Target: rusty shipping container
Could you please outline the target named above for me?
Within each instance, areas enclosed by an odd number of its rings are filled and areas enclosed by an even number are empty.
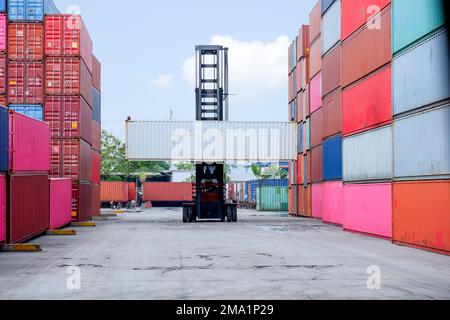
[[[323,180],[323,149],[322,145],[318,145],[320,146],[314,147],[311,151],[311,183],[315,183],[322,182]]]
[[[129,185],[127,182],[115,181],[102,181],[100,185],[100,198],[101,202],[121,202],[126,203],[129,199]]]
[[[321,33],[321,0],[319,0],[316,4],[311,12],[310,11],[309,17],[310,33],[309,37],[310,39],[310,43],[313,43]]]
[[[51,175],[57,177],[69,177],[76,181],[91,181],[92,168],[91,147],[88,143],[83,140],[75,139],[66,139],[60,140],[52,139],[51,156]]]
[[[8,243],[14,244],[24,242],[48,230],[50,222],[49,193],[49,182],[48,175],[12,175],[9,179],[9,214],[7,217],[7,227]]]
[[[323,121],[323,113],[322,108],[320,108],[311,114],[311,144],[311,148],[315,147],[322,144],[323,133],[322,129]]]
[[[393,238],[394,242],[411,246],[417,247],[450,255],[450,221],[449,217],[450,209],[450,180],[443,181],[413,182],[408,182],[394,183],[393,188]]]
[[[342,71],[342,86],[345,87],[351,84],[392,61],[391,26],[391,7],[390,5],[381,13],[380,22],[380,28],[369,29],[367,25],[359,30],[345,41],[342,45]]]
[[[193,188],[192,183],[188,183],[157,182],[153,183],[144,183],[143,188],[143,201],[162,202],[188,202],[192,201],[193,197]]]
[[[39,23],[9,23],[8,28],[8,57],[10,60],[21,61],[42,61],[44,57],[44,48],[43,50],[44,42],[43,25]]]
[[[43,91],[44,67],[43,63],[37,62],[9,62],[8,67],[8,72],[7,77],[8,81],[8,102],[12,104],[43,104]]]
[[[341,86],[341,46],[337,45],[322,58],[322,96],[324,97],[336,89]]]
[[[78,221],[82,222],[91,220],[92,216],[92,192],[93,192],[91,184],[86,182],[81,183],[73,181],[72,184],[72,217],[73,221]]]
[[[92,217],[96,216],[100,216],[101,211],[100,190],[100,185],[96,184],[98,185],[92,185],[92,208],[91,215]]]
[[[322,117],[323,121],[323,125],[322,129],[323,133],[323,141],[327,138],[335,135],[341,132],[342,126],[342,93],[340,89],[338,89],[333,92],[323,99],[323,112]]]

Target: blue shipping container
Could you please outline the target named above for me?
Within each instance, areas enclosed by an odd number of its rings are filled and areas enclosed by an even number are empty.
[[[328,10],[335,1],[336,0],[321,0],[321,11],[322,15]]]
[[[6,0],[0,0],[0,11],[1,13],[5,13],[6,11]]]
[[[7,108],[0,106],[0,171],[8,171],[8,164],[9,134],[9,113]]]
[[[29,117],[33,118],[37,120],[42,121],[44,120],[44,114],[43,116],[44,111],[43,106],[39,105],[10,105],[10,110],[14,111],[18,113],[23,114]]]
[[[259,180],[259,184],[257,180],[257,186],[262,187],[288,187],[289,182],[288,179],[265,179],[263,180]]]
[[[44,14],[59,14],[59,11],[52,0],[8,0],[8,20],[16,22],[20,21],[35,22],[42,22],[44,19]]]
[[[338,135],[325,140],[323,144],[323,175],[325,181],[329,181],[342,180],[342,136]]]
[[[95,89],[93,89],[93,98],[92,115],[92,119],[96,121],[97,123],[101,124],[101,93],[99,92]]]

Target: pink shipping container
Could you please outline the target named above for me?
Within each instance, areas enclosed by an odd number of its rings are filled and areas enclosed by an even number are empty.
[[[72,218],[72,183],[70,179],[60,179],[52,178],[49,179],[50,189],[50,229],[53,230],[59,229],[67,225],[71,222]]]
[[[6,240],[6,176],[4,175],[0,175],[0,243],[5,242]]]
[[[322,209],[322,216],[324,222],[337,225],[342,226],[344,222],[343,205],[343,182],[327,182],[322,184],[322,202],[323,200]]]
[[[50,170],[50,166],[51,134],[49,125],[45,123],[15,112],[10,111],[10,120],[9,118],[10,133],[9,168],[11,173],[39,172],[48,174]]]
[[[0,51],[6,52],[7,48],[7,18],[6,14],[0,14]]]
[[[322,190],[323,188],[321,183],[317,183],[319,184],[313,184],[312,187],[312,216],[313,218],[322,219],[323,215],[323,207]]]
[[[310,87],[310,113],[312,113],[317,110],[322,106],[322,75],[323,74],[319,73],[312,80],[311,78]]]
[[[392,183],[384,183],[382,184],[350,184],[344,186],[344,229],[350,231],[391,239],[392,237]]]

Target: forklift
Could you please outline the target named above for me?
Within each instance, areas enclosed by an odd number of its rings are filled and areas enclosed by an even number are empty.
[[[203,45],[195,47],[196,55],[196,87],[195,91],[196,99],[196,121],[228,121],[228,49],[222,46],[212,45]],[[224,163],[195,163],[196,178],[196,182],[193,186],[193,202],[183,204],[183,223],[191,223],[199,220],[237,222],[237,204],[226,201],[226,187],[224,167]]]

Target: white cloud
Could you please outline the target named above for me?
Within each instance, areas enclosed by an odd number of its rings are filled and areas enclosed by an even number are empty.
[[[230,92],[237,95],[233,100],[242,102],[253,101],[259,97],[264,99],[264,95],[270,94],[287,85],[287,67],[289,40],[288,36],[281,36],[270,43],[266,43],[259,41],[241,41],[229,36],[214,35],[209,44],[221,45],[229,48],[229,62]],[[186,60],[183,67],[184,78],[193,88],[195,85],[195,57],[193,56]]]
[[[168,88],[172,86],[173,84],[173,76],[169,74],[163,74],[158,77],[159,78],[151,79],[150,81],[151,85],[162,88]]]

